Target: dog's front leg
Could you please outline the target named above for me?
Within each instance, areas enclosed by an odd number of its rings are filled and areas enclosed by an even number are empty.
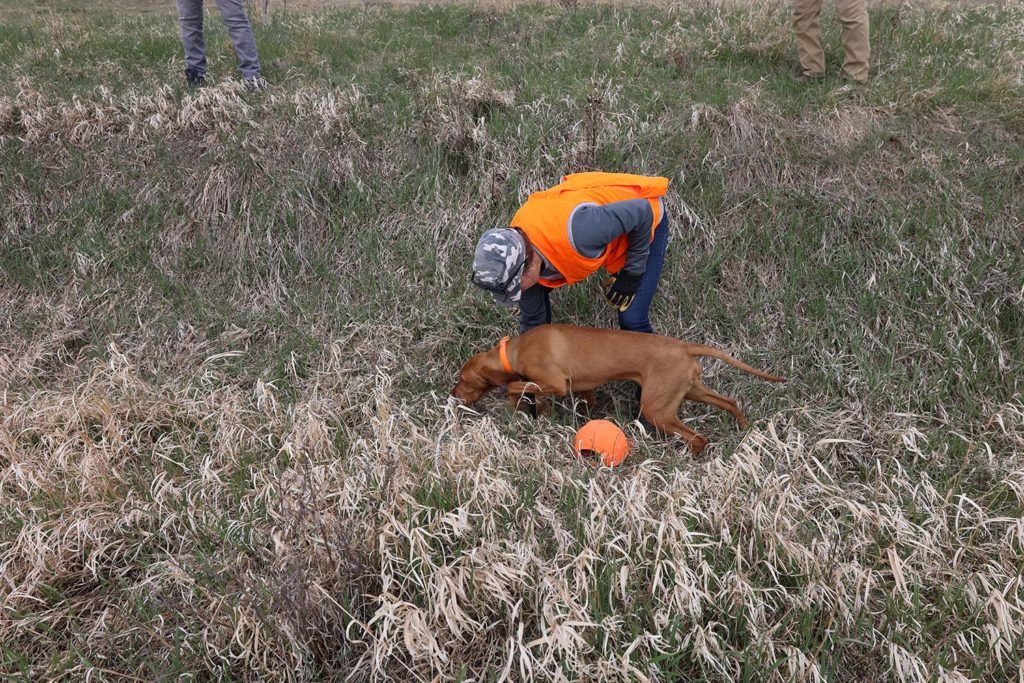
[[[582,393],[583,397],[588,409],[588,410],[592,411],[596,409],[596,398],[594,390],[588,390],[583,392]]]
[[[568,393],[565,384],[558,384],[553,382],[539,381],[517,381],[509,384],[508,387],[509,394],[528,394],[540,396],[550,395],[553,396],[564,396]]]
[[[528,414],[535,419],[540,415],[549,413],[550,403],[541,396],[522,393],[514,393],[509,390],[507,398],[509,406],[513,409]]]
[[[550,403],[541,397],[551,395],[562,396],[566,395],[566,391],[552,383],[527,381],[519,381],[508,384],[509,401],[516,409],[524,410],[524,406],[528,406],[524,412],[529,412],[533,417],[550,412]]]

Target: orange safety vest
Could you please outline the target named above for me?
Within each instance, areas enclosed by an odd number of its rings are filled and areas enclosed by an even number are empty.
[[[628,235],[622,235],[611,242],[601,256],[590,258],[580,255],[571,245],[568,234],[569,223],[574,209],[584,204],[602,205],[623,200],[646,199],[650,201],[654,217],[651,226],[651,240],[655,229],[660,222],[662,210],[659,198],[666,194],[669,183],[667,178],[618,173],[588,172],[566,175],[559,185],[531,195],[513,217],[510,225],[524,232],[532,244],[563,277],[559,279],[541,278],[539,283],[550,288],[574,284],[584,279],[603,267],[610,273],[617,273],[625,265],[628,242]]]

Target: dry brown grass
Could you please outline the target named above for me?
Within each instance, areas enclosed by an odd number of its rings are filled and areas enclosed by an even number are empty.
[[[165,652],[175,637],[205,649],[191,654],[197,666],[275,678],[290,670],[302,678],[341,655],[354,670],[373,676],[429,678],[442,672],[491,671],[505,678],[557,678],[568,667],[575,679],[633,679],[650,675],[652,657],[679,656],[689,670],[734,679],[740,673],[727,634],[740,630],[756,641],[770,661],[790,656],[775,676],[814,681],[822,676],[814,652],[799,646],[806,626],[786,616],[806,611],[820,615],[811,633],[822,642],[843,643],[846,672],[887,670],[901,680],[967,680],[955,672],[984,648],[997,663],[1010,667],[1022,634],[1024,596],[1017,575],[1024,559],[1024,522],[1003,512],[1003,497],[976,500],[947,495],[918,466],[942,455],[929,451],[912,415],[890,416],[884,425],[867,424],[862,415],[790,410],[759,422],[730,455],[679,469],[643,457],[622,472],[592,475],[566,458],[565,429],[539,430],[523,439],[511,440],[501,425],[507,415],[478,419],[430,400],[412,401],[393,387],[396,360],[359,345],[328,347],[301,388],[303,399],[290,405],[279,399],[273,384],[234,388],[216,369],[223,359],[211,356],[189,376],[156,389],[122,350],[111,347],[105,363],[87,363],[88,380],[69,388],[4,395],[0,443],[8,455],[0,487],[21,512],[21,529],[4,544],[4,616],[0,636],[35,659],[34,647],[59,634],[88,636],[90,659],[118,659],[122,646]],[[891,610],[912,609],[927,620],[929,595],[947,595],[955,585],[962,603],[956,612],[977,625],[952,642],[950,671],[932,670],[920,657],[931,644],[915,631],[884,635],[876,625]],[[1024,502],[1024,403],[1011,401],[992,416],[993,425],[1019,454],[1013,458],[971,458],[972,477],[988,477],[1016,502]],[[137,617],[112,601],[118,594],[161,605],[159,627],[137,629]],[[218,596],[197,585],[196,576],[214,572],[223,591]],[[379,357],[373,367],[352,371],[361,347]],[[47,595],[59,590],[67,598],[47,609]],[[85,662],[65,669],[78,678],[91,669]],[[864,468],[864,479],[844,478],[843,469]],[[830,434],[809,440],[808,428]],[[12,615],[32,611],[30,623]],[[339,450],[339,429],[349,446]]]

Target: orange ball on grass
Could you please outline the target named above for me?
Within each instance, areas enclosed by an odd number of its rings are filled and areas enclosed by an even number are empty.
[[[587,452],[599,454],[602,466],[615,467],[621,464],[629,452],[630,447],[624,432],[615,424],[607,420],[591,420],[577,431],[574,440],[574,447],[577,454],[581,456]]]

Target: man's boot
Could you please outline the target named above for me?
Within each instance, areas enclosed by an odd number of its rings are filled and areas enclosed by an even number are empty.
[[[205,74],[194,68],[185,68],[185,74],[186,82],[188,86],[193,88],[202,86],[205,82]]]

